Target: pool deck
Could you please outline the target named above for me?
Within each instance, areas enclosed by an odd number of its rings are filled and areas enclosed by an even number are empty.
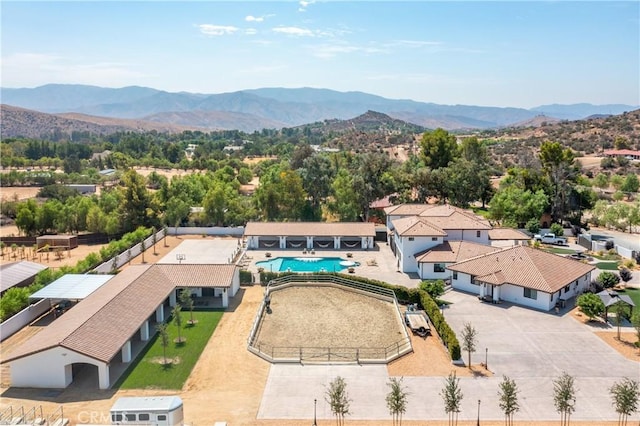
[[[360,265],[355,267],[354,275],[365,277],[386,282],[391,284],[402,285],[408,288],[417,288],[421,281],[417,275],[400,272],[396,266],[396,259],[389,247],[386,243],[376,242],[376,247],[369,250],[334,250],[330,249],[322,250],[317,249],[314,254],[309,253],[303,254],[301,249],[274,250],[270,249],[268,250],[259,249],[246,251],[246,255],[250,261],[246,269],[257,274],[257,269],[256,262],[268,260],[279,257],[339,257],[359,263]],[[267,257],[265,253],[270,253],[272,257]],[[346,253],[351,253],[353,257],[348,257]]]

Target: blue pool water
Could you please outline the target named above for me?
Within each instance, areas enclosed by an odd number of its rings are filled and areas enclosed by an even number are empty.
[[[278,257],[267,261],[256,262],[256,266],[264,268],[265,271],[272,272],[340,272],[351,266],[358,266],[359,263],[337,257]]]

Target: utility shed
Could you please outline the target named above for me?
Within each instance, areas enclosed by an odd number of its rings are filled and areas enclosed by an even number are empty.
[[[65,249],[72,249],[78,247],[78,241],[77,236],[73,235],[44,235],[36,238],[36,241],[38,250],[48,245],[52,249],[62,247]]]

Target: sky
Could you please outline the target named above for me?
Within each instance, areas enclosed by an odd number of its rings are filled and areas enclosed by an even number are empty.
[[[51,83],[84,84],[106,87],[143,86],[172,92],[221,93],[265,87],[308,87],[365,92],[393,99],[405,99],[451,105],[456,104],[530,108],[538,105],[583,103],[640,105],[640,1],[446,1],[281,1],[229,2],[207,1],[43,1],[0,1],[1,87],[34,87]]]

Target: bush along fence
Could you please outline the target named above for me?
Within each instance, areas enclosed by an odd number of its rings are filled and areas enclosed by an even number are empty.
[[[426,312],[442,342],[447,349],[452,360],[457,362],[461,357],[461,351],[460,344],[455,333],[447,323],[436,301],[426,292],[417,288],[412,289],[362,277],[337,273],[325,273],[317,272],[309,275],[336,275],[352,281],[356,281],[372,285],[383,287],[394,291],[397,299],[400,303],[416,303]],[[260,275],[262,285],[266,285],[270,281],[274,279],[297,274],[292,272],[287,272],[279,273],[262,271]],[[302,280],[304,280],[304,274],[300,274]]]
[[[0,300],[0,321],[6,320],[29,305],[29,296],[54,281],[66,274],[100,273],[98,265],[110,265],[105,273],[113,272],[111,267],[113,263],[111,257],[115,256],[126,257],[120,255],[135,245],[140,246],[140,242],[150,234],[153,230],[141,227],[134,231],[125,235],[119,240],[113,241],[106,247],[100,250],[100,253],[90,253],[83,259],[77,262],[75,266],[63,266],[54,270],[50,268],[44,270],[37,274],[33,283],[27,287],[15,287],[7,290]],[[164,236],[164,231],[160,230],[156,236],[156,241],[160,241],[162,237],[158,237],[158,234]],[[146,247],[151,247],[151,244],[147,244]],[[147,240],[153,240],[152,236]]]

